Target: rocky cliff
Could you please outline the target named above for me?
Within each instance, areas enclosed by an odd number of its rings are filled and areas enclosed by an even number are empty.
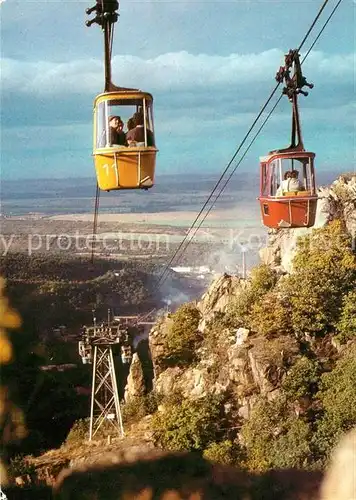
[[[195,305],[200,314],[198,329],[203,338],[209,338],[215,345],[211,346],[203,342],[196,352],[200,360],[190,366],[174,366],[164,368],[162,361],[169,357],[169,352],[165,352],[167,334],[174,320],[169,316],[151,330],[149,338],[151,354],[155,370],[154,389],[161,396],[166,397],[175,391],[181,392],[184,398],[199,398],[212,394],[219,395],[228,394],[232,391],[239,395],[239,406],[238,413],[244,418],[248,418],[251,406],[258,393],[272,399],[276,396],[284,372],[284,368],[292,358],[297,356],[299,351],[296,340],[289,337],[279,337],[278,342],[250,334],[249,328],[225,326],[216,339],[211,339],[211,326],[217,318],[228,311],[229,307],[249,286],[248,281],[235,276],[223,275],[214,280],[207,291]]]
[[[178,430],[169,418],[173,414],[184,423],[191,408],[185,408],[191,400],[193,409],[205,412],[204,402],[217,398],[223,405],[221,416],[230,430],[224,435],[230,443],[234,443],[249,456],[245,461],[248,467],[264,468],[279,464],[286,466],[301,466],[308,463],[323,466],[338,435],[356,424],[356,413],[350,410],[351,403],[343,405],[336,399],[332,400],[332,385],[340,384],[340,393],[349,394],[350,388],[344,374],[354,370],[352,357],[356,338],[356,270],[355,247],[356,225],[356,175],[343,175],[327,188],[320,188],[316,228],[290,230],[282,229],[270,236],[269,246],[262,254],[264,264],[247,279],[226,275],[216,278],[201,299],[161,319],[149,333],[149,345],[154,369],[153,390],[159,401],[156,424],[165,428],[162,443],[180,446],[168,440]],[[288,446],[295,447],[295,454],[281,458]],[[264,456],[274,447],[269,459],[264,463]],[[262,437],[259,443],[259,426],[266,427],[260,433]],[[215,446],[223,442],[220,435]]]

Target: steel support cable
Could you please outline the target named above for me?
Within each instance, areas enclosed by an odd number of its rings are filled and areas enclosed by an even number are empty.
[[[268,105],[281,83],[278,83],[272,91],[268,99],[260,111],[240,144],[218,180],[215,185],[209,196],[200,210],[188,231],[187,235],[185,236],[175,252],[174,253],[158,280],[158,286],[163,276],[169,267],[172,263],[174,261],[175,257],[183,246],[185,242],[188,237],[190,232],[194,227],[211,199],[218,188],[223,179],[227,172],[230,168],[233,162],[243,146],[254,127]]]
[[[94,210],[93,231],[92,237],[93,235],[91,254],[91,261],[92,265],[94,263],[94,259],[96,243],[97,228],[98,214],[100,198],[100,191],[98,183],[97,182],[96,187],[95,206]]]
[[[184,247],[183,246],[190,235],[190,232],[194,227],[201,214],[228,170],[251,131],[257,121],[272,98],[279,85],[279,83],[270,96],[268,100],[251,127],[231,160],[221,176],[217,184],[202,208],[189,230],[187,234],[170,260],[160,277],[157,284],[158,289],[166,279],[166,275],[171,264],[175,259],[180,250],[183,248],[179,260],[203,223],[234,173],[244,158],[257,137],[282,98],[282,94],[264,121],[235,167],[231,174],[229,176],[223,187],[215,198],[214,201],[210,207],[192,236]],[[316,43],[338,7],[342,0],[339,0],[329,16],[303,59],[302,64]],[[329,0],[325,0],[317,15],[299,46],[298,51],[301,49],[311,32]]]
[[[191,242],[213,208],[216,202],[224,190],[234,174],[236,170],[239,166],[262,130],[284,95],[281,95],[272,108],[263,122],[254,136],[250,142],[239,160],[216,196],[213,202],[199,223],[199,225],[195,227],[194,232],[191,237],[187,242],[181,253],[181,254],[178,258],[178,262]]]
[[[336,4],[325,22],[314,41],[303,58],[301,62],[301,66],[303,64],[306,58],[307,58],[311,51],[314,47],[321,35],[337,9],[342,1],[343,0],[338,0],[337,4]]]
[[[323,4],[320,8],[318,13],[314,20],[303,39],[298,48],[298,52],[300,51],[310,34],[319,18],[327,4],[329,0],[325,0]]]

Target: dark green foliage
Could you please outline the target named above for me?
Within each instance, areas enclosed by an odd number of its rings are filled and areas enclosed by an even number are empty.
[[[125,403],[122,407],[122,411],[123,419],[124,423],[127,423],[131,424],[140,420],[145,416],[152,414],[156,412],[159,405],[163,398],[159,395],[153,391],[144,396],[139,396]]]
[[[271,290],[264,295],[263,300],[259,301],[252,306],[250,315],[248,321],[248,325],[254,333],[265,336],[270,338],[285,334],[290,334],[292,331],[291,317],[287,299],[282,299],[279,294]]]
[[[148,263],[136,262],[122,262],[112,259],[104,259],[96,258],[94,265],[90,264],[88,258],[74,257],[66,255],[45,253],[39,254],[35,254],[30,256],[24,253],[8,253],[7,255],[0,258],[0,274],[6,278],[32,281],[36,281],[36,277],[40,281],[67,281],[79,282],[93,280],[102,276],[114,269],[119,272],[124,269],[139,273],[149,273],[154,271],[155,267]]]
[[[240,448],[236,443],[226,439],[226,440],[219,442],[214,442],[210,444],[204,451],[203,456],[209,461],[227,465],[234,465],[238,463],[240,452]]]
[[[342,309],[341,312],[339,322],[337,323],[338,339],[343,343],[349,340],[356,340],[356,290],[351,290],[343,299]]]
[[[356,425],[356,346],[354,343],[345,353],[336,364],[335,368],[329,373],[324,374],[321,379],[321,387],[318,395],[324,412],[322,417],[318,422],[316,435],[314,437],[314,441],[322,457],[327,458],[341,435]]]
[[[288,277],[283,288],[288,296],[291,308],[291,316],[294,332],[299,336],[303,336],[307,333],[311,335],[324,335],[338,324],[344,298],[348,293],[356,288],[356,256],[352,253],[351,238],[347,233],[341,222],[336,220],[324,228],[314,230],[312,234],[300,240],[298,246],[298,252],[293,262],[295,272]]]
[[[76,447],[80,447],[83,443],[88,442],[89,438],[90,423],[90,419],[88,416],[87,418],[79,419],[74,422],[63,444],[65,446]],[[118,433],[117,428],[114,428],[112,424],[108,421],[104,421],[96,432],[94,436],[94,440],[101,440],[106,439],[109,435],[117,437]]]
[[[37,330],[63,324],[70,326],[76,326],[92,321],[92,309],[96,307],[97,317],[106,316],[108,307],[119,308],[121,314],[131,314],[136,311],[138,303],[144,309],[151,309],[155,304],[150,293],[155,283],[148,271],[152,271],[152,266],[135,263],[96,259],[94,267],[86,259],[65,257],[60,255],[42,254],[29,256],[25,254],[9,254],[0,259],[0,273],[7,277],[8,292],[12,302],[22,315],[25,324],[31,323],[35,324]]]
[[[84,441],[88,441],[89,437],[89,432],[90,418],[79,419],[79,420],[75,421],[68,434],[65,440],[64,444],[69,445],[76,445],[80,446]]]
[[[191,451],[198,450],[202,451],[207,448],[210,444],[219,440],[222,436],[221,430],[223,419],[223,410],[221,402],[219,399],[210,395],[203,399],[195,401],[185,400],[166,402],[164,406],[164,411],[160,411],[155,414],[152,424],[156,444],[165,449],[174,450],[187,450]]]
[[[18,476],[21,476],[27,474],[33,474],[35,471],[35,467],[26,460],[25,456],[21,454],[18,454],[13,457],[10,461],[9,467],[8,468],[8,472],[10,476],[14,478]]]
[[[260,303],[267,292],[273,289],[277,281],[277,276],[276,272],[266,265],[260,265],[252,270],[251,275],[251,280],[247,289],[238,296],[232,303],[228,310],[229,322],[238,328],[239,326],[249,327],[252,310],[254,305]]]
[[[315,393],[317,389],[321,370],[318,362],[314,360],[311,360],[305,357],[301,357],[296,362],[291,369],[283,382],[282,387],[289,401],[293,401],[305,397],[309,397]]]
[[[308,424],[298,417],[282,395],[279,399],[271,402],[261,398],[254,408],[251,417],[243,426],[241,431],[245,448],[247,458],[245,464],[248,469],[259,471],[266,470],[272,468],[303,468],[312,460],[312,454],[309,443],[311,434],[311,430]]]
[[[196,351],[202,340],[198,328],[200,317],[200,313],[194,304],[187,303],[180,307],[172,316],[172,323],[167,331],[165,351],[170,354],[167,358],[168,362],[176,364],[186,364],[196,359]]]

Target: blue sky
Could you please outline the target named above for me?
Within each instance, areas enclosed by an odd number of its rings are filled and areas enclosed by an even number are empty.
[[[275,84],[274,75],[283,61],[284,52],[297,47],[318,11],[321,0],[170,1],[122,0],[120,4],[120,17],[116,27],[113,51],[113,81],[118,85],[138,87],[154,94],[156,141],[160,150],[157,165],[158,172],[219,172],[223,170]],[[85,8],[91,6],[90,1],[25,1],[6,0],[1,2],[1,168],[3,179],[94,176],[91,154],[92,138],[92,103],[95,95],[103,91],[102,34],[98,26],[85,27]],[[355,47],[354,36],[356,2],[344,0],[304,65],[304,74],[315,86],[308,97],[300,99],[305,148],[316,152],[317,167],[323,170],[353,170],[355,157],[354,130]],[[285,96],[241,166],[240,170],[251,171],[258,169],[258,159],[272,149],[288,145],[290,133],[290,104]],[[330,0],[319,28],[338,0]],[[317,29],[306,44],[302,56],[317,33]]]

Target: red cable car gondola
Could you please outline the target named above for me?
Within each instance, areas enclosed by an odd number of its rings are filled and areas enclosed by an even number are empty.
[[[288,148],[272,151],[267,156],[260,158],[260,193],[259,197],[263,224],[268,227],[277,229],[282,228],[289,228],[310,227],[314,225],[318,198],[315,186],[314,161],[315,153],[305,151],[302,139],[297,100],[297,94],[309,95],[301,89],[305,85],[312,89],[312,84],[307,83],[301,72],[298,50],[290,50],[285,59],[285,66],[280,68],[275,79],[280,83],[285,79],[286,86],[283,91],[289,98],[292,103],[292,126],[291,143]],[[290,77],[290,69],[294,68],[294,76]]]

